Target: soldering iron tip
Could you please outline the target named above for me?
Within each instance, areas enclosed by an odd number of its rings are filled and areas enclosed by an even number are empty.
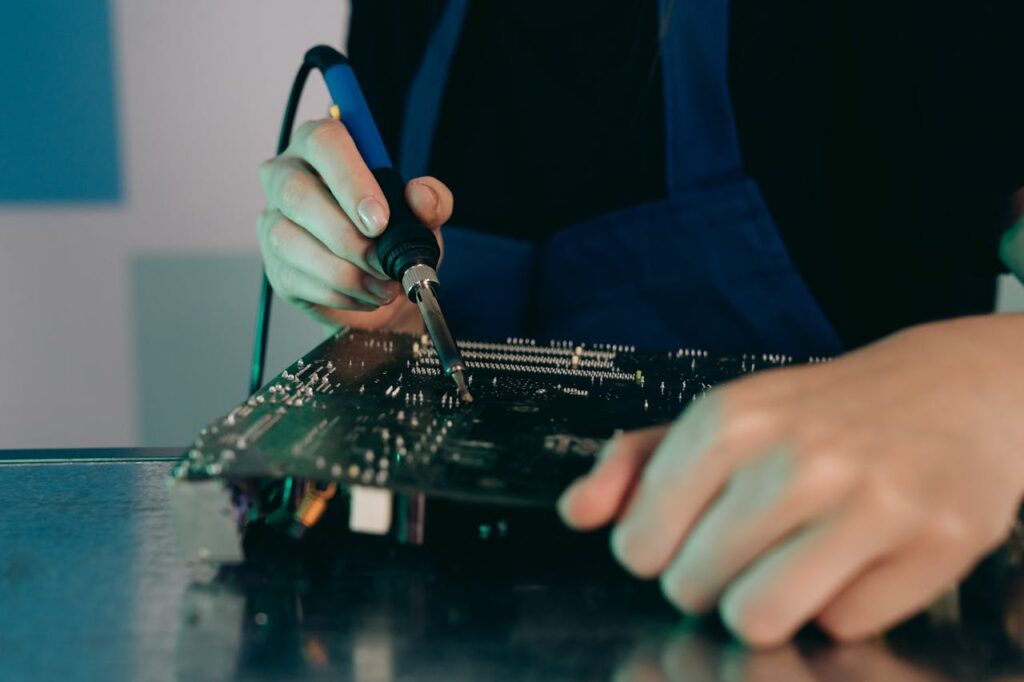
[[[465,403],[470,403],[473,401],[473,397],[468,390],[468,388],[464,378],[463,370],[454,370],[452,373],[452,377],[460,394],[461,400]]]

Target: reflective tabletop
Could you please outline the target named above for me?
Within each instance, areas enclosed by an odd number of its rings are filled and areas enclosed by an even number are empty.
[[[435,550],[394,546],[378,538],[348,537],[343,544],[322,540],[303,550],[254,537],[249,564],[198,577],[180,560],[165,490],[172,450],[0,452],[0,680],[617,680],[621,681],[728,680],[1024,680],[1024,585],[1006,552],[989,558],[956,596],[948,596],[927,612],[873,642],[835,647],[813,629],[804,632],[792,646],[757,653],[732,640],[715,619],[684,620],[662,601],[656,588],[591,560],[565,561],[545,551],[519,551],[516,556],[461,549],[457,543]]]

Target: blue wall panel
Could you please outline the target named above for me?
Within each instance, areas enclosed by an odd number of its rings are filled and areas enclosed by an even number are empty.
[[[121,197],[112,23],[107,0],[8,0],[0,3],[0,202],[115,201]]]

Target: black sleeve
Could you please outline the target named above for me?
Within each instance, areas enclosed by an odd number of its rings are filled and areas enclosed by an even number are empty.
[[[913,228],[916,243],[933,245],[940,260],[970,258],[974,266],[990,272],[1000,269],[997,256],[999,240],[1008,223],[1010,193],[1024,184],[1024,117],[1020,84],[1024,71],[1024,42],[1018,33],[1024,19],[1024,3],[1017,0],[891,0],[851,4],[861,13],[856,24],[862,28],[857,46],[869,77],[863,83],[870,121],[866,124],[886,162],[880,165],[878,182],[890,196],[894,218]]]
[[[1013,193],[1024,187],[1024,89],[1020,86],[1024,78],[1024,39],[1019,28],[1024,24],[1024,3],[1016,0],[982,0],[970,3],[952,3],[959,11],[950,11],[948,20],[964,27],[965,39],[948,47],[962,60],[963,70],[955,82],[958,90],[950,94],[958,99],[963,118],[962,126],[958,131],[965,141],[965,152],[969,158],[967,170],[975,176],[977,185],[967,181],[968,190],[976,193],[979,200],[996,205],[994,232],[984,247],[988,253],[997,253],[999,241],[1012,220],[1010,198]]]

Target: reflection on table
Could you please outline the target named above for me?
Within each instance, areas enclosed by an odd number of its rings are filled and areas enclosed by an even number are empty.
[[[1024,680],[1021,652],[1024,586],[1004,552],[988,560],[955,598],[946,597],[931,610],[872,642],[835,647],[820,633],[808,628],[792,645],[760,653],[733,640],[715,618],[684,619],[667,606],[654,585],[631,580],[600,557],[603,540],[580,548],[576,561],[546,561],[543,552],[512,555],[475,548],[464,553],[397,547],[376,539],[349,535],[342,544],[329,541],[289,556],[283,545],[271,540],[268,547],[249,547],[257,558],[245,567],[224,569],[210,582],[193,584],[184,597],[177,660],[179,678],[192,679],[527,680],[615,680],[621,682],[660,682],[718,680],[885,680],[915,682],[967,679]]]

